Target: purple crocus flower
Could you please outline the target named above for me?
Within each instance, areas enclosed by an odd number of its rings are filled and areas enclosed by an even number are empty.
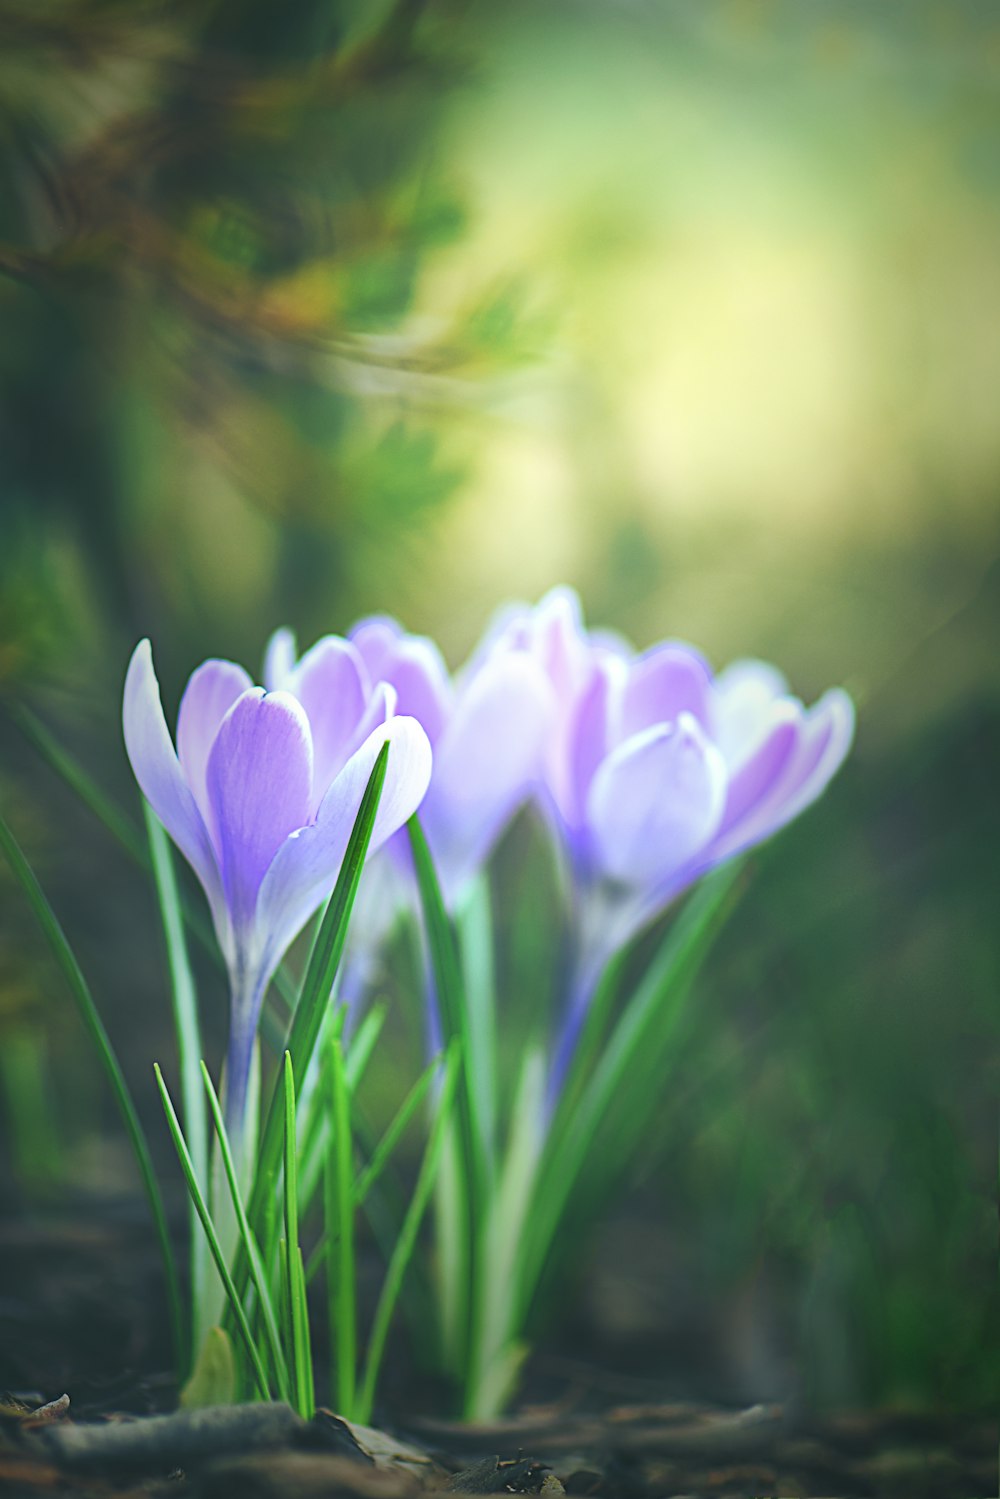
[[[576,959],[564,1027],[558,1045],[553,1084],[558,1087],[595,985],[606,962],[631,936],[704,872],[775,833],[819,796],[849,751],[855,714],[848,695],[834,688],[807,711],[774,667],[755,661],[737,662],[715,677],[701,653],[681,642],[665,642],[637,655],[620,638],[586,633],[575,594],[558,588],[534,608],[509,611],[492,632],[487,651],[526,653],[543,665],[558,702],[559,728],[550,741],[543,802],[556,826],[571,870],[575,901]]]
[[[397,709],[422,723],[434,752],[431,784],[419,812],[447,905],[452,909],[490,852],[505,825],[539,785],[547,742],[555,716],[552,690],[543,666],[526,653],[494,653],[452,677],[435,642],[407,632],[395,619],[375,615],[358,621],[348,636],[372,679],[389,683],[396,693]],[[368,866],[359,892],[340,995],[352,1013],[369,983],[376,956],[400,910],[416,904],[409,841],[401,831]],[[281,631],[270,644],[265,679],[275,687],[289,680],[295,668],[294,641]],[[439,1039],[428,972],[430,1046],[434,1050]]]
[[[203,884],[231,981],[231,1024],[226,1073],[226,1123],[238,1139],[242,1131],[253,1042],[264,991],[287,946],[333,888],[367,782],[383,743],[391,744],[387,773],[369,848],[375,850],[396,832],[419,805],[430,780],[431,752],[426,732],[413,718],[394,715],[395,691],[384,682],[373,682],[356,648],[346,641],[327,636],[289,670],[280,692],[255,686],[243,668],[229,661],[207,660],[190,677],[179,708],[176,752],[165,720],[149,642],[141,641],[132,656],[125,684],[123,722],[127,752],[141,791]]]

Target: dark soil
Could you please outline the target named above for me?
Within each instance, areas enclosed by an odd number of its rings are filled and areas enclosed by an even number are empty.
[[[86,1200],[47,1216],[15,1217],[0,1224],[0,1496],[183,1496],[294,1499],[339,1495],[370,1499],[409,1499],[421,1492],[580,1494],[610,1499],[668,1499],[672,1496],[855,1496],[866,1499],[986,1499],[997,1494],[997,1429],[987,1423],[929,1411],[875,1410],[818,1418],[789,1400],[760,1402],[705,1398],[703,1370],[690,1398],[679,1398],[684,1373],[651,1373],[648,1336],[631,1364],[619,1338],[602,1363],[601,1348],[569,1342],[563,1356],[539,1360],[528,1374],[528,1401],[512,1418],[478,1427],[429,1417],[426,1381],[408,1382],[401,1359],[388,1385],[382,1432],[349,1426],[327,1411],[305,1424],[284,1407],[258,1405],[176,1413],[176,1389],[169,1374],[159,1272],[141,1203],[120,1199]]]

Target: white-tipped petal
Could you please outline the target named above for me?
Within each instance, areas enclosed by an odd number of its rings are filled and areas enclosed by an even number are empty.
[[[268,691],[286,690],[296,662],[296,642],[294,632],[286,626],[275,631],[269,639],[265,651],[263,681]]]
[[[181,767],[164,716],[157,677],[153,665],[150,641],[140,641],[130,660],[123,696],[123,730],[127,754],[141,791],[181,852],[192,866],[206,892],[219,929],[222,896],[218,866],[209,833]]]
[[[431,778],[431,748],[423,728],[412,718],[398,716],[379,726],[353,755],[328,790],[313,824],[292,835],[278,850],[262,882],[257,905],[257,923],[272,945],[276,956],[281,954],[319,904],[329,896],[336,881],[367,783],[383,744],[388,740],[390,747],[386,777],[369,848],[372,854],[418,809]]]
[[[245,670],[234,662],[210,659],[197,668],[190,678],[182,698],[178,715],[177,738],[177,754],[185,777],[207,826],[211,826],[211,813],[206,796],[205,777],[209,754],[222,721],[236,700],[253,685]]]

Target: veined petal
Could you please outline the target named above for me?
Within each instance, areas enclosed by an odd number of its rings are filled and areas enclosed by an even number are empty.
[[[607,757],[596,774],[588,799],[588,822],[592,835],[592,848],[598,872],[613,880],[632,885],[660,885],[707,843],[718,827],[725,801],[726,782],[724,761],[691,715],[682,712],[676,725],[651,727],[623,743]]]
[[[393,717],[376,729],[349,760],[328,790],[314,823],[292,834],[277,852],[262,881],[257,906],[257,920],[272,950],[271,961],[277,960],[311,914],[333,890],[367,783],[382,745],[388,740],[390,747],[386,777],[369,848],[372,854],[418,809],[431,778],[431,748],[424,730],[412,717]]]
[[[218,928],[221,915],[221,883],[216,858],[209,833],[176,755],[163,712],[158,683],[153,665],[150,641],[144,640],[137,645],[130,661],[124,689],[123,726],[125,745],[132,768],[143,794],[177,846],[194,869],[208,896]]]
[[[667,642],[651,649],[631,663],[622,698],[620,736],[624,739],[658,724],[675,723],[683,712],[689,713],[706,729],[710,728],[711,671],[703,657],[691,647],[677,642]]]
[[[554,716],[554,703],[550,685],[538,664],[522,652],[496,657],[481,669],[463,692],[435,750],[433,775],[424,810],[425,827],[448,899],[452,898],[465,878],[482,862],[503,826],[538,783]]]
[[[294,633],[286,626],[275,631],[268,641],[265,652],[263,681],[268,691],[286,690],[296,662],[296,643]]]
[[[189,680],[180,704],[177,729],[177,753],[184,775],[206,824],[211,825],[211,811],[208,805],[205,782],[208,757],[216,735],[224,717],[237,698],[253,685],[247,672],[237,664],[223,660],[208,660],[195,670]]]
[[[359,653],[350,642],[328,635],[315,644],[302,658],[287,681],[287,687],[301,703],[308,717],[313,743],[313,784],[311,810],[316,811],[332,781],[361,742],[359,732],[370,691],[369,675]]]
[[[298,701],[286,692],[265,693],[263,688],[251,688],[238,699],[222,722],[209,755],[206,779],[215,843],[219,849],[224,893],[237,932],[245,932],[252,926],[260,883],[286,838],[309,821],[312,778],[312,743],[307,716]]]

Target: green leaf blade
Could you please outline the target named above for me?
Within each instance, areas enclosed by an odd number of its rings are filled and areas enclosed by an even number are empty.
[[[158,1064],[154,1062],[154,1072],[169,1128],[188,1188],[197,1211],[248,1355],[260,1396],[265,1402],[271,1397],[266,1371],[249,1325],[245,1310],[238,1295],[212,1219],[195,1174],[194,1167],[170,1095]]]

